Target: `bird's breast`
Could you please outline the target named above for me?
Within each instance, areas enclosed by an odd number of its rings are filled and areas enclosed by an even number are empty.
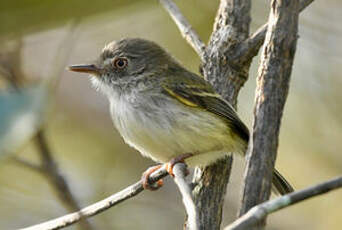
[[[207,156],[205,162],[210,163],[210,157],[217,159],[218,156],[222,156],[221,152],[226,151],[233,148],[234,142],[230,137],[231,133],[226,123],[212,114],[202,110],[185,106],[170,98],[165,98],[159,95],[128,95],[111,99],[111,114],[114,123],[119,132],[127,143],[135,148],[145,156],[147,156],[158,162],[166,162],[178,155],[186,153],[200,154],[214,152],[215,154]],[[200,164],[203,165],[203,159],[199,159],[200,161],[192,163],[196,165]]]

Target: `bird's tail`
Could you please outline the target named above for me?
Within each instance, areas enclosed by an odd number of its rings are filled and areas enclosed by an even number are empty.
[[[273,172],[272,187],[272,191],[276,193],[281,195],[285,195],[285,194],[293,192],[294,190],[293,188],[287,180],[286,180],[275,168]]]

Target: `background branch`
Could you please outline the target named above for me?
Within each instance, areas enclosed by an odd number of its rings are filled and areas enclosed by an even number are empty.
[[[5,55],[1,55],[0,62],[0,71],[7,73],[6,78],[10,85],[14,87],[19,93],[22,88],[32,84],[41,84],[48,83],[49,91],[49,97],[54,98],[54,91],[57,86],[57,82],[60,77],[62,69],[64,70],[65,63],[73,45],[75,40],[74,37],[74,31],[78,24],[79,20],[74,20],[69,24],[66,35],[61,43],[61,48],[59,49],[55,59],[54,58],[55,64],[53,70],[47,80],[42,79],[40,82],[30,82],[29,79],[22,70],[21,53],[22,55],[22,40],[19,38],[12,50]],[[80,207],[67,182],[67,180],[61,173],[57,163],[53,156],[53,155],[46,139],[44,124],[36,130],[33,139],[34,142],[37,147],[39,156],[41,161],[38,165],[18,157],[12,157],[16,162],[39,173],[47,178],[54,191],[64,207],[66,208],[67,212],[73,212],[79,210]],[[79,226],[81,230],[89,230],[94,229],[88,221],[89,220],[83,220]]]
[[[13,157],[16,163],[18,163],[28,168],[37,172],[46,177],[56,194],[58,198],[62,203],[68,212],[72,212],[76,211],[80,209],[79,205],[72,193],[67,181],[64,177],[60,172],[57,162],[55,161],[49,148],[46,139],[45,135],[43,130],[39,130],[34,139],[38,148],[38,152],[41,159],[41,164],[35,164],[29,161],[22,159],[18,157]],[[84,220],[80,222],[80,229],[90,230],[94,228],[91,225],[88,220]]]
[[[20,165],[25,167],[31,170],[33,170],[37,172],[42,173],[42,169],[41,165],[36,164],[29,161],[16,156],[13,156],[11,159],[15,161],[15,163],[20,164]]]
[[[69,214],[46,222],[40,224],[25,228],[20,230],[54,230],[63,228],[71,225],[78,222],[83,219],[89,217],[93,216],[102,212],[120,203],[137,195],[144,190],[141,180],[134,184],[111,196],[82,209],[80,211]],[[149,179],[151,183],[156,182],[164,177],[168,175],[168,173],[165,169],[165,167],[162,167],[150,175]]]
[[[291,193],[269,201],[263,203],[256,206],[251,209],[245,214],[224,229],[225,230],[243,230],[248,229],[264,219],[267,215],[305,200],[331,191],[338,188],[342,188],[342,176],[337,178],[333,179],[311,187],[298,191]]]
[[[253,130],[247,157],[242,201],[240,211],[240,216],[256,205],[269,199],[274,168],[278,145],[278,139],[281,120],[285,103],[287,97],[293,61],[296,48],[298,23],[299,6],[298,1],[288,0],[272,0],[271,5],[271,9],[265,43],[262,52],[261,63],[259,67],[259,75],[257,79],[257,84],[254,114]],[[261,229],[263,224],[260,225],[250,229]]]
[[[80,209],[80,207],[76,199],[72,193],[67,181],[64,177],[60,172],[57,162],[54,159],[51,152],[46,139],[45,134],[43,130],[39,130],[35,138],[36,144],[39,150],[38,152],[40,156],[41,160],[41,168],[40,172],[47,178],[56,193],[57,196],[64,206],[67,208],[68,212],[72,212],[76,211]],[[80,222],[80,228],[88,230],[93,229],[90,223],[86,220]]]

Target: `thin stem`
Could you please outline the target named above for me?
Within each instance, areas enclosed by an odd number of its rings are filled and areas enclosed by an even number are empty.
[[[73,212],[80,209],[79,205],[71,191],[66,179],[60,172],[57,162],[54,159],[50,149],[46,140],[45,134],[43,130],[39,130],[35,138],[36,144],[39,150],[39,154],[41,158],[42,163],[41,164],[41,168],[40,172],[46,177],[54,189],[57,196],[69,212]],[[88,230],[94,229],[88,221],[89,220],[85,220],[80,222],[80,228]]]
[[[269,214],[290,206],[313,197],[323,194],[342,187],[342,177],[337,177],[337,178],[318,184],[302,190],[291,193],[269,201],[263,203],[256,206],[251,209],[245,214],[224,229],[225,230],[239,230],[250,229],[250,227],[255,225],[264,219]]]
[[[187,20],[180,11],[176,4],[171,0],[159,0],[159,1],[170,15],[178,27],[182,35],[197,53],[201,59],[201,61],[204,61],[205,49],[205,45],[201,39],[200,40],[199,36]]]
[[[134,184],[111,196],[107,198],[86,207],[77,212],[72,213],[49,221],[40,224],[25,228],[20,230],[54,230],[63,228],[71,225],[78,222],[83,219],[89,217],[93,216],[102,212],[120,203],[137,195],[144,190],[142,184],[141,180]],[[150,179],[151,183],[155,182],[164,177],[168,175],[168,173],[165,169],[165,167],[162,167],[150,175]]]

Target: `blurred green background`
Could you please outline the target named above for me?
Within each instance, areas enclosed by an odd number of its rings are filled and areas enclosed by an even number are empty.
[[[181,37],[174,23],[157,1],[100,0],[96,1],[84,0],[20,0],[13,1],[3,0],[0,9],[0,214],[0,229],[14,229],[39,223],[66,214],[67,210],[56,197],[54,189],[42,175],[16,162],[13,157],[39,162],[36,145],[30,140],[37,128],[43,125],[51,151],[76,198],[82,207],[104,198],[137,181],[145,169],[154,163],[127,146],[113,128],[110,120],[106,98],[92,89],[86,77],[65,71],[65,67],[70,64],[86,63],[95,59],[105,44],[124,37],[141,37],[156,41],[167,49],[189,69],[198,72],[199,60],[195,53]],[[282,123],[277,167],[291,182],[297,190],[342,174],[342,102],[342,80],[340,72],[342,68],[342,29],[340,25],[342,2],[338,0],[316,1],[300,15],[299,38],[292,76],[291,88]],[[157,192],[146,192],[107,211],[90,219],[94,229],[182,229],[184,213],[179,193],[170,179],[166,179],[166,186]],[[268,229],[302,229],[321,230],[342,228],[342,194],[340,190],[327,195],[304,202],[270,216]],[[208,40],[219,1],[195,0],[175,1],[204,41]],[[259,57],[255,57],[250,73],[250,78],[241,92],[238,103],[239,113],[246,123],[251,127],[255,85]],[[243,159],[236,159],[230,188],[224,208],[224,226],[235,218],[242,176]],[[251,32],[266,22],[268,15],[268,1],[253,1]],[[67,229],[78,229],[76,225]],[[10,84],[14,79],[18,84]]]

